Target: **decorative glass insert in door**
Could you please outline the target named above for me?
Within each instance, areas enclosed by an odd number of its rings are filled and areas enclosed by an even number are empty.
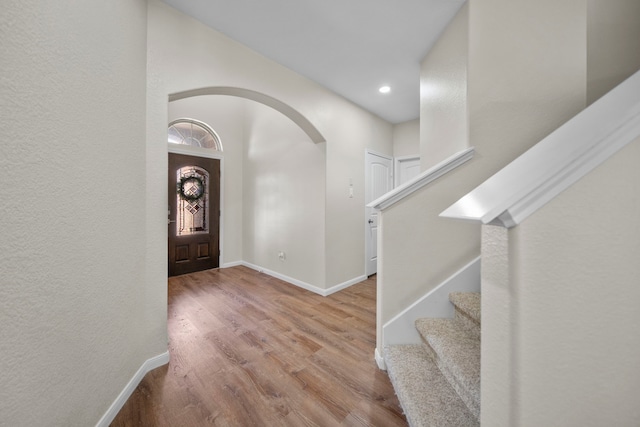
[[[196,166],[186,166],[177,170],[177,201],[176,236],[184,236],[209,232],[209,174],[206,170]]]
[[[203,122],[193,119],[185,118],[181,118],[170,123],[168,129],[168,143],[187,145],[195,147],[212,149],[219,151],[223,151],[222,144],[220,138],[217,134],[210,126]]]

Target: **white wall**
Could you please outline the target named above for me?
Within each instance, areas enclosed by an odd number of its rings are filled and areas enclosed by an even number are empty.
[[[166,280],[157,284],[146,282],[145,147],[146,11],[145,1],[117,0],[108,3],[63,1],[52,3],[4,0],[0,17],[0,80],[0,113],[3,118],[0,191],[0,253],[0,325],[0,424],[10,426],[63,425],[94,425],[145,360],[166,351]],[[157,312],[164,312],[164,321],[154,321]]]
[[[468,31],[468,13],[469,3],[466,3],[421,63],[420,88],[420,144],[421,170],[425,171],[453,154],[469,147],[467,101]]]
[[[588,90],[587,95],[589,104],[596,100],[635,72],[640,69],[640,5],[640,0],[588,0],[588,22],[587,43],[588,51],[587,66]]]
[[[148,160],[157,170],[148,173],[157,174],[158,182],[166,181],[166,149],[160,141],[166,140],[167,108],[167,95],[193,89],[216,86],[226,86],[250,89],[273,97],[287,104],[302,114],[314,124],[327,141],[325,148],[326,163],[323,172],[314,167],[307,171],[315,175],[308,178],[316,183],[320,173],[325,175],[324,214],[324,281],[316,285],[325,289],[364,275],[364,148],[371,148],[388,154],[392,154],[392,125],[370,114],[303,77],[271,61],[162,3],[152,0],[149,4],[148,38],[149,54],[148,118],[149,132]],[[286,216],[300,219],[296,229],[319,230],[319,225],[310,218],[296,217],[296,206]],[[149,190],[151,203],[157,210],[167,203],[159,187]],[[256,259],[270,259],[273,248],[264,248],[262,253],[254,255]],[[347,198],[350,177],[354,181],[354,198]],[[276,263],[277,273],[285,274],[288,264]],[[283,248],[297,248],[294,240],[280,243]],[[314,255],[314,259],[304,263],[323,262]],[[287,256],[295,258],[299,255],[291,251]],[[296,199],[297,206],[302,207],[304,201]],[[315,278],[321,277],[316,273],[312,273]],[[314,144],[309,140],[301,143]]]
[[[525,151],[586,106],[586,5],[584,0],[570,0],[559,3],[549,0],[525,3],[502,0],[489,0],[478,2],[471,1],[470,6],[468,109],[470,143],[478,148],[478,155],[498,165],[504,165]],[[495,171],[487,169],[487,177]]]
[[[244,261],[257,265],[323,289],[325,282],[324,240],[325,184],[325,144],[310,144],[307,135],[289,119],[273,109],[257,103],[247,105],[245,126],[243,197],[244,211],[243,227],[244,231],[243,248]],[[285,253],[285,260],[279,260],[278,255],[281,251]]]
[[[364,157],[366,148],[392,157],[392,125],[359,109],[340,110],[336,109],[326,119],[333,124],[323,133],[327,136],[326,159],[327,192],[326,222],[326,275],[327,287],[336,286],[354,279],[365,277],[365,237]],[[353,178],[353,197],[349,198],[349,187]]]
[[[640,393],[640,342],[637,331],[640,320],[640,289],[638,285],[640,250],[640,197],[636,187],[640,179],[637,164],[640,153],[640,138],[563,193],[517,227],[507,232],[496,230],[484,234],[489,245],[483,246],[483,342],[482,423],[497,426],[579,425],[584,426],[620,425],[638,425],[640,421],[637,398]]]
[[[418,119],[417,119],[393,125],[393,157],[414,156],[420,156],[420,120]]]

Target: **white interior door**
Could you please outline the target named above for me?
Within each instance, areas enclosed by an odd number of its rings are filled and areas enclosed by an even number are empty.
[[[393,189],[393,163],[392,158],[366,151],[365,180],[365,205],[377,199],[389,191]],[[377,273],[377,268],[378,244],[377,240],[378,222],[378,212],[371,208],[365,207],[365,232],[366,274],[367,276]]]
[[[420,174],[420,156],[406,156],[404,157],[399,157],[395,158],[395,174],[394,187],[401,185]]]

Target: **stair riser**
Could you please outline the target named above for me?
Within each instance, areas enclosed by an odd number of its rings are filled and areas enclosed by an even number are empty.
[[[455,316],[456,320],[460,323],[461,327],[463,328],[476,338],[481,339],[481,325],[476,320],[472,318],[466,313],[460,310],[456,306],[455,311]]]
[[[473,415],[479,417],[480,411],[480,339],[465,329],[461,320],[457,319],[425,319],[416,320],[416,327],[421,336],[424,350],[439,368],[446,379],[458,394]]]
[[[466,388],[450,370],[446,364],[439,358],[436,352],[429,344],[429,343],[423,340],[423,347],[425,351],[438,367],[443,375],[452,387],[458,394],[462,400],[476,419],[480,420],[480,400],[479,396],[476,396]]]
[[[413,427],[438,426],[443,427],[479,427],[479,420],[475,418],[437,366],[426,353],[424,344],[385,347],[385,358],[387,362],[388,372],[402,406],[406,414],[409,425]]]
[[[449,294],[449,299],[456,309],[462,312],[479,324],[481,323],[481,298],[480,293],[453,292]]]

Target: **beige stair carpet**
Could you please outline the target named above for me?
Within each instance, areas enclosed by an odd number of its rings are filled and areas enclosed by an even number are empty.
[[[465,427],[480,426],[478,421],[464,403],[442,374],[437,366],[424,349],[422,345],[398,345],[385,348],[385,359],[390,377],[409,423],[410,427]]]

